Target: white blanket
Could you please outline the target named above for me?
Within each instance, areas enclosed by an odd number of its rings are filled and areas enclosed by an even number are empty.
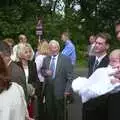
[[[111,80],[115,78],[114,77],[110,75],[113,74],[116,70],[117,69],[112,69],[112,67],[111,66],[107,66],[109,67],[101,68],[97,69],[88,79],[84,77],[79,77],[74,80],[73,79],[72,86],[73,91],[77,93],[81,96],[82,100],[83,103],[87,102],[89,99],[97,97],[101,95],[103,95],[110,92],[116,88],[116,87],[120,86],[120,83],[117,83],[113,84],[112,85]]]

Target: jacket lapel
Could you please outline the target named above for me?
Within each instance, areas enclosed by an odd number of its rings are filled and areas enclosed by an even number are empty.
[[[56,66],[56,71],[55,76],[56,78],[57,73],[61,72],[60,71],[62,59],[61,61],[61,55],[59,55],[58,58]]]
[[[104,57],[100,62],[98,66],[99,67],[104,65],[105,63],[106,65],[106,57],[108,56],[104,56]]]
[[[47,63],[46,61],[47,67],[47,69],[49,69],[51,58],[51,56],[48,56],[47,61],[46,59]]]

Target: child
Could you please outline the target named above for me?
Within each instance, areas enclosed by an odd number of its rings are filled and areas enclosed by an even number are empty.
[[[103,95],[112,91],[116,89],[116,87],[120,86],[120,80],[117,80],[119,79],[113,77],[113,75],[116,71],[120,69],[120,49],[116,49],[112,51],[109,57],[110,61],[108,67],[105,67],[97,69],[87,80],[87,78],[79,77],[77,79],[73,80],[72,84],[72,88],[74,92],[79,93],[81,96],[83,104],[84,103],[88,101],[89,99],[97,97],[101,95]]]

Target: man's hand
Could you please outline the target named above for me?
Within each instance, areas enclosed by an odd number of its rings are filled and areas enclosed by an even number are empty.
[[[48,76],[52,76],[52,71],[51,70],[47,70],[45,71]]]
[[[120,83],[120,80],[116,78],[117,79],[112,79],[111,82],[113,84]]]
[[[66,97],[71,95],[71,93],[69,92],[65,92],[64,95]]]
[[[69,104],[73,102],[73,97],[71,93],[69,92],[65,92],[64,95],[65,98],[67,103]]]
[[[120,80],[120,70],[116,72],[113,74],[114,77]]]

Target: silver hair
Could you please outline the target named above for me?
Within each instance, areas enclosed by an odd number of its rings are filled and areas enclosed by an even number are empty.
[[[51,40],[49,43],[49,45],[50,45],[54,44],[58,46],[59,49],[60,47],[59,42],[55,40]]]
[[[120,49],[113,49],[115,50],[111,51],[110,56],[115,54],[116,55],[120,56]]]
[[[30,48],[32,52],[32,54],[30,60],[32,60],[34,56],[34,52],[30,44],[28,43],[19,43],[17,47],[17,51],[16,56],[17,57],[16,61],[20,61],[20,54],[24,52],[25,48]]]

